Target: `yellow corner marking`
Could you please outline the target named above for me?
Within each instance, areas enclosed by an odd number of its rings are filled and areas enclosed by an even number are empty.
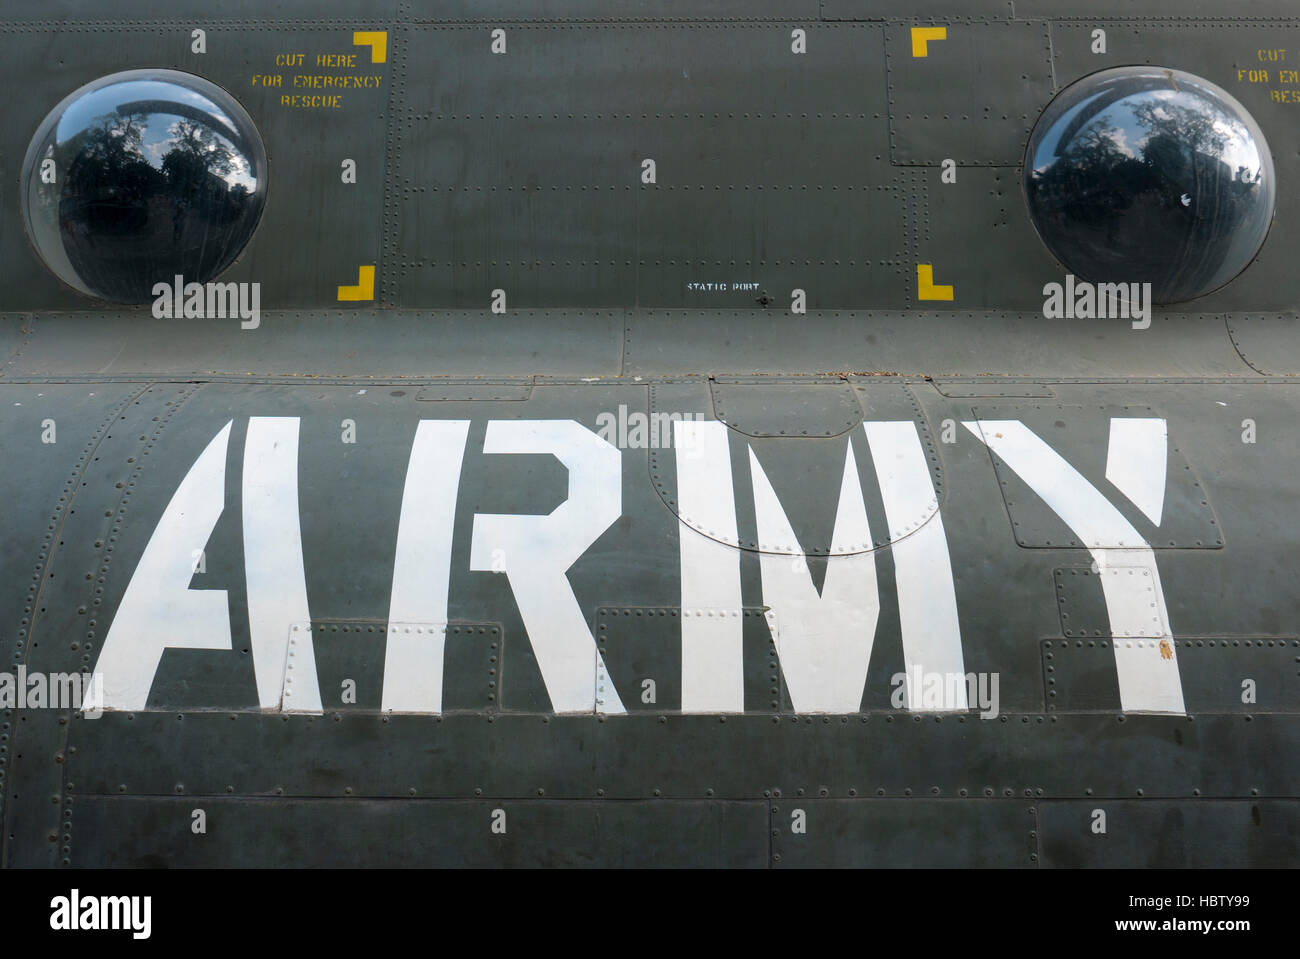
[[[935,285],[933,281],[933,268],[931,264],[917,264],[917,300],[935,300],[952,301],[954,297],[954,287],[950,285]]]
[[[911,27],[912,53],[914,58],[924,58],[928,56],[927,44],[931,41],[945,40],[947,38],[946,27]]]
[[[337,301],[369,301],[374,299],[375,265],[364,265],[359,267],[358,281],[356,285],[348,286],[340,285],[337,289]]]
[[[387,31],[358,31],[353,33],[353,45],[366,46],[371,46],[371,63],[386,63],[387,45]]]

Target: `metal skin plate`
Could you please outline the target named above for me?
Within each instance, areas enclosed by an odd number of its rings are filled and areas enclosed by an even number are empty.
[[[1259,373],[1266,375],[1295,375],[1300,372],[1300,356],[1295,355],[1296,345],[1297,314],[1236,314],[1229,317],[1229,332],[1233,345],[1243,360]]]
[[[1038,310],[1042,303],[1042,276],[1057,271],[1054,259],[1031,229],[1024,231],[1027,213],[1015,167],[964,167],[959,175],[965,185],[960,196],[933,176],[929,169],[917,169],[912,173],[913,193],[927,215],[917,238],[918,261],[946,265],[944,281],[963,291],[961,299],[950,304],[955,311],[970,293],[980,301],[997,302],[1004,308]],[[988,232],[988,242],[975,245],[968,242],[967,217]]]
[[[767,862],[765,804],[761,802],[632,803],[520,801],[432,801],[415,798],[398,805],[384,801],[287,801],[251,803],[219,798],[205,806],[212,828],[228,836],[228,853],[197,843],[180,850],[169,838],[180,821],[189,819],[194,802],[189,798],[164,800],[90,800],[78,807],[78,828],[113,839],[100,855],[73,864],[121,867],[251,867],[268,865],[258,850],[273,832],[282,864],[302,867],[363,866],[378,860],[394,867],[529,868],[759,868]],[[647,828],[658,834],[653,844],[638,839]],[[491,834],[493,822],[504,823],[505,833]],[[494,836],[484,843],[479,834]]]
[[[1043,436],[1052,436],[1053,445],[1074,468],[1094,478],[1097,483],[1108,483],[1111,466],[1108,440],[1117,420],[1156,420],[1169,423],[1152,409],[1132,406],[1118,408],[1057,406],[1038,403],[1012,406],[974,406],[973,415],[978,421],[1018,420]],[[1214,549],[1224,544],[1210,501],[1198,477],[1179,449],[1176,436],[1169,438],[1167,462],[1161,462],[1158,456],[1143,467],[1165,475],[1160,510],[1153,515],[1144,515],[1140,507],[1133,518],[1152,548]],[[1017,542],[1026,547],[1080,546],[1081,536],[1064,525],[1014,470],[994,454],[995,464]],[[1136,505],[1120,498],[1121,509]],[[1070,453],[1072,448],[1087,452],[1082,455]]]
[[[1189,710],[1251,714],[1261,709],[1272,710],[1293,700],[1299,692],[1300,641],[1295,639],[1207,638],[1168,640],[1177,653]],[[1049,710],[1115,710],[1120,706],[1113,675],[1114,654],[1112,650],[1115,643],[1138,642],[1132,638],[1110,638],[1108,622],[1096,620],[1102,628],[1089,631],[1088,638],[1043,641],[1044,680]],[[1070,631],[1078,638],[1079,629],[1071,627]]]
[[[1296,49],[1296,11],[1284,0],[1115,3],[835,0],[819,3],[452,3],[266,4],[122,1],[93,19],[74,0],[17,0],[0,17],[0,73],[16,91],[0,135],[0,659],[0,862],[9,867],[176,866],[1234,866],[1293,865],[1300,794],[1300,583],[1294,575],[1299,411],[1291,256],[1297,199],[1296,84],[1269,51]],[[1274,152],[1278,216],[1256,261],[1221,291],[1148,317],[1046,316],[1043,288],[1066,275],[1035,235],[1020,188],[1024,139],[1053,93],[1097,69],[1145,63],[1190,71],[1226,89],[1253,114]],[[247,109],[268,150],[268,200],[255,236],[219,281],[261,284],[257,321],[122,308],[72,292],[45,269],[24,232],[17,189],[30,137],[67,92],[131,68],[179,69],[219,85]],[[60,678],[99,673],[98,699],[53,702]],[[284,102],[332,90],[338,105]],[[197,807],[209,815],[202,841],[189,830]]]
[[[896,165],[932,167],[949,158],[961,165],[1011,167],[1019,165],[1033,120],[1054,93],[1050,36],[1047,20],[1019,19],[1000,22],[973,22],[927,42],[924,56],[915,56],[912,24],[888,24],[884,30],[890,94],[891,156]],[[998,90],[996,98],[988,98],[988,89]]]
[[[1114,867],[1123,868],[1206,868],[1226,859],[1250,868],[1287,868],[1294,864],[1298,852],[1295,841],[1297,808],[1293,802],[1260,801],[1187,803],[1125,800],[1118,802],[1052,802],[1039,805],[1043,837],[1042,866],[1050,868]],[[1094,832],[1097,808],[1106,814],[1106,833]]]
[[[861,423],[863,416],[851,387],[843,379],[831,380],[816,384],[801,380],[783,382],[766,379],[748,381],[716,377],[709,380],[715,415],[733,429],[752,437],[838,435]]]
[[[1037,860],[1036,808],[1026,800],[1003,802],[970,802],[953,809],[951,804],[922,798],[854,802],[850,800],[806,800],[796,796],[770,806],[773,831],[772,865],[782,868],[830,867],[835,868],[951,868],[970,867],[999,868],[1031,868]],[[1000,845],[992,854],[979,851],[979,836],[991,832],[1010,837],[1019,831],[1022,838],[1019,848],[1011,841]],[[918,857],[918,847],[927,851]],[[955,856],[950,850],[962,850]]]
[[[681,637],[683,616],[699,619],[740,618],[743,634],[743,712],[772,715],[791,708],[788,695],[784,692],[776,640],[769,626],[775,615],[760,608],[721,609],[645,608],[597,608],[596,613],[596,639],[600,662],[596,664],[598,694],[606,684],[616,690],[626,709],[656,713],[679,712],[683,709]]]
[[[785,301],[796,277],[818,276],[815,286],[842,303],[860,293],[865,278],[875,302],[895,302],[901,216],[894,176],[866,121],[886,110],[881,86],[858,82],[866,57],[879,58],[879,31],[868,25],[807,25],[808,41],[821,52],[815,60],[791,55],[789,33],[707,22],[680,29],[653,23],[521,23],[505,28],[506,51],[482,71],[483,28],[476,24],[425,23],[410,29],[408,43],[423,53],[408,64],[407,88],[429,91],[429,99],[408,105],[397,169],[404,190],[396,214],[397,302],[408,307],[476,306],[489,289],[503,286],[527,306],[602,306],[634,300],[644,305],[738,308],[778,294]],[[555,57],[567,64],[568,83],[585,92],[562,109],[535,77],[540,64]],[[665,28],[672,38],[674,57],[663,59]],[[547,252],[541,257],[536,230],[544,224]],[[770,62],[776,70],[752,71],[757,62]],[[653,180],[642,169],[646,160],[654,162]],[[888,221],[888,230],[865,228]]]

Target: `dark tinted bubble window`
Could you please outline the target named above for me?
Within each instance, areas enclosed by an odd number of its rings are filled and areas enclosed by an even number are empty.
[[[1069,271],[1091,282],[1150,282],[1156,303],[1178,302],[1201,296],[1227,283],[1248,265],[1262,246],[1273,218],[1276,188],[1272,158],[1260,128],[1240,103],[1214,84],[1184,72],[1156,67],[1126,67],[1094,73],[1065,89],[1046,109],[1033,130],[1026,157],[1025,186],[1031,217],[1044,243]]]
[[[24,162],[22,200],[29,236],[44,262],[59,278],[84,294],[119,303],[149,303],[154,285],[182,276],[185,282],[207,282],[231,264],[254,232],[266,199],[266,153],[250,117],[229,94],[203,78],[171,70],[136,70],[110,75],[77,90],[59,103],[38,128]]]

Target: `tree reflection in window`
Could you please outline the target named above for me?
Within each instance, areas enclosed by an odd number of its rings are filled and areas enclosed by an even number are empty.
[[[1156,302],[1175,302],[1203,295],[1233,279],[1257,254],[1272,221],[1275,190],[1271,157],[1259,127],[1239,104],[1219,88],[1191,75],[1157,68],[1121,68],[1092,75],[1068,88],[1045,110],[1032,135],[1027,156],[1026,187],[1031,216],[1046,245],[1071,272],[1094,282],[1151,282]]]
[[[56,274],[80,291],[116,302],[148,302],[155,283],[182,275],[186,281],[206,282],[230,265],[253,233],[265,201],[266,155],[253,123],[233,99],[206,80],[172,71],[133,71],[106,78],[71,95],[47,118],[29,151],[26,194],[29,229],[39,252]],[[42,184],[36,169],[43,157],[52,157],[62,174],[55,185]]]

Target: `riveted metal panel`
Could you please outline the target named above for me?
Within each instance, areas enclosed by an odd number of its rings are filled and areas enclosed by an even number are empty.
[[[853,187],[826,186],[819,191],[783,183],[720,190],[678,189],[662,183],[642,190],[638,212],[641,265],[637,285],[639,303],[652,307],[751,308],[756,304],[789,308],[796,289],[805,291],[808,308],[852,308],[870,303],[890,306],[904,303],[895,265],[904,259],[901,242],[904,207],[896,184],[867,182]],[[699,230],[698,223],[709,223],[731,239],[718,240],[715,233]],[[803,317],[794,314],[790,323],[797,330]],[[776,231],[764,224],[782,224]]]
[[[504,677],[501,665],[505,660],[505,636],[499,624],[475,624],[453,623],[446,626],[447,644],[444,656],[444,679],[443,702],[444,711],[462,710],[485,711],[491,709],[499,701]]]
[[[790,706],[777,658],[778,620],[774,612],[760,608],[720,609],[683,609],[676,607],[610,607],[596,610],[597,638],[604,670],[597,666],[598,690],[606,684],[613,686],[628,711],[674,713],[682,710],[681,675],[682,620],[686,617],[739,619],[743,637],[743,679],[745,712],[771,713]]]
[[[309,622],[292,624],[288,650],[292,655],[299,644],[310,644],[318,682],[318,691],[323,708],[328,711],[337,709],[379,711],[381,704],[384,656],[388,629],[412,628],[412,624],[396,624],[352,622],[341,623]],[[287,712],[299,708],[291,697],[296,692],[287,671],[280,706]],[[479,669],[476,683],[461,683],[466,692],[482,690],[484,669]],[[447,628],[445,624],[419,624],[445,634]]]
[[[589,307],[623,305],[629,300],[619,292],[635,288],[635,238],[627,227],[635,222],[636,200],[629,185],[596,184],[564,187],[548,185],[443,185],[419,165],[448,151],[438,142],[419,143],[401,168],[402,177],[414,185],[405,191],[400,211],[398,302],[407,307],[487,307],[494,290],[505,290],[507,304],[515,307],[570,306]],[[521,156],[528,149],[520,143]]]
[[[1038,803],[1042,866],[1066,868],[1196,868],[1219,867],[1226,862],[1249,868],[1291,868],[1300,857],[1300,801],[1268,799],[1232,802],[1184,801],[1052,801]],[[1105,833],[1093,831],[1099,809],[1105,814]]]
[[[920,383],[910,389],[930,426],[925,451],[940,458],[943,476],[934,478],[942,491],[940,516],[948,546],[962,638],[964,671],[997,676],[1000,711],[1040,711],[1045,708],[1040,664],[1035,650],[1038,638],[1059,635],[1059,620],[1052,601],[1051,568],[1056,556],[1020,549],[1012,536],[999,488],[986,448],[960,424],[969,417],[961,399],[947,399]]]
[[[522,401],[531,398],[534,382],[531,378],[527,380],[446,380],[420,389],[415,398],[419,401],[447,401],[456,402],[479,401]]]
[[[114,483],[125,479],[131,470],[124,456],[112,460],[111,472],[100,473],[99,449],[104,437],[145,387],[128,384],[91,385],[0,385],[0,426],[6,461],[27,464],[27,468],[0,473],[0,497],[6,506],[0,513],[0,542],[8,545],[0,551],[0,581],[13,587],[0,593],[0,620],[6,627],[0,634],[0,660],[6,669],[24,658],[27,635],[39,596],[44,592],[52,555],[64,555],[70,503],[82,483],[112,478]],[[40,482],[32,482],[33,472],[42,477]]]
[[[878,311],[816,310],[794,317],[778,305],[756,310],[641,310],[628,312],[623,371],[641,375],[837,373],[889,373],[905,375],[1015,376],[1033,370],[1032,379],[1150,377],[1240,376],[1251,371],[1224,336],[1222,316],[1160,313],[1150,329],[1137,336],[1127,321],[1045,320],[1040,307],[1028,312],[903,310],[902,306],[914,295],[915,264],[898,261],[892,270],[899,309]],[[937,264],[936,282],[943,283],[942,266]]]
[[[1004,380],[977,380],[946,377],[932,381],[933,388],[943,396],[957,398],[996,397],[1052,398],[1056,395],[1050,386],[1042,383],[1022,382],[1008,382]]]
[[[1188,639],[1165,640],[1175,648],[1186,708],[1190,713],[1213,712],[1253,713],[1282,709],[1300,693],[1300,640],[1246,638]],[[1114,667],[1114,644],[1138,641],[1120,638],[1043,641],[1044,676],[1050,710],[1119,710],[1119,699]]]
[[[950,17],[954,12],[954,4],[948,0],[821,0],[821,16],[827,20],[884,20],[913,17],[917,18]],[[970,0],[961,4],[960,14],[964,17],[1001,17],[1014,12],[1010,0]]]
[[[113,564],[128,536],[137,502],[149,498],[151,472],[145,467],[173,455],[157,445],[165,432],[171,439],[174,417],[199,388],[189,385],[82,388],[92,408],[101,397],[108,405],[79,425],[73,422],[55,423],[68,439],[91,435],[80,451],[77,474],[63,490],[59,518],[42,510],[48,535],[27,574],[14,582],[29,583],[22,616],[9,621],[17,625],[6,672],[52,673],[89,673],[107,628],[107,612],[116,607],[124,581]],[[6,709],[0,763],[5,775],[5,862],[14,865],[55,865],[66,860],[63,789],[71,703],[55,708],[48,694],[42,709],[32,699],[25,710]],[[65,388],[37,387],[28,401],[28,413],[37,413],[47,398],[55,402]],[[44,451],[46,457],[62,448],[58,442]],[[87,411],[77,403],[67,413]],[[54,490],[45,486],[43,495],[52,497]]]
[[[692,795],[791,797],[881,798],[1002,796],[1033,795],[1039,786],[1034,762],[999,762],[985,749],[1015,749],[1043,731],[1018,722],[983,721],[969,716],[925,717],[886,708],[887,715],[785,715],[769,717],[637,716],[601,724],[596,732],[597,780],[607,796]]]
[[[1032,868],[1037,860],[1035,805],[1028,801],[992,801],[907,799],[811,800],[789,795],[782,802],[771,804],[772,864],[784,868],[828,867],[835,868]]]
[[[624,193],[640,192],[642,151],[655,160],[656,181],[681,191],[774,189],[793,182],[811,204],[811,194],[889,181],[888,162],[874,142],[883,105],[875,84],[867,84],[830,99],[837,111],[811,112],[807,103],[763,104],[764,109],[745,109],[734,100],[709,112],[677,112],[641,92],[584,90],[582,112],[539,112],[527,86],[513,91],[492,113],[466,112],[461,91],[439,91],[438,106],[408,107],[403,183],[414,213],[435,200],[421,195],[444,191],[499,193],[497,204],[505,204],[511,192],[557,194],[556,204],[577,202],[588,191],[596,202],[617,203]],[[833,49],[821,49],[821,57],[839,61],[843,69],[861,73],[871,34],[848,27],[812,32]],[[620,37],[643,38],[651,32],[588,28],[584,31],[534,35],[548,44],[534,56],[573,57],[574,49],[551,49],[557,42],[591,34],[590,41],[608,45]],[[490,56],[473,43],[460,55],[488,60]],[[661,38],[672,43],[697,36],[695,29]],[[683,130],[698,131],[707,148],[701,153],[700,138],[682,137]],[[770,42],[752,55],[773,58]],[[735,37],[758,39],[751,31],[733,29]],[[610,97],[610,101],[591,102],[591,96]],[[598,130],[599,144],[589,141]]]
[[[735,373],[825,372],[898,370],[892,364],[903,358],[888,347],[895,332],[904,335],[913,322],[889,324],[885,315],[842,311],[812,311],[798,317],[774,302],[770,309],[701,311],[641,309],[629,315],[624,354],[625,372],[676,374],[699,372],[701,354],[710,357],[702,372]],[[895,300],[900,308],[906,301],[904,281],[907,271],[900,259],[890,269],[895,278]]]
[[[63,711],[51,709],[7,710],[5,714],[6,734],[10,738],[5,748],[4,783],[7,794],[3,809],[5,830],[4,866],[21,868],[50,867],[67,863],[69,837],[66,817],[67,807],[63,776],[69,718]]]
[[[117,0],[106,12],[112,12],[114,19],[97,21],[102,24],[120,24],[123,20],[142,27],[151,27],[160,23],[159,12],[165,13],[168,17],[204,25],[212,22],[213,7],[204,0],[176,0],[161,11],[156,0]],[[343,2],[321,2],[317,0],[276,0],[274,11],[278,17],[317,17],[344,14],[381,20],[397,15],[406,0],[347,0]],[[56,19],[68,18],[75,22],[86,22],[87,7],[79,0],[14,0],[5,7],[6,17],[42,26]],[[263,18],[268,13],[266,0],[232,0],[221,8],[222,18]],[[266,29],[285,23],[282,19],[249,19],[253,28]]]
[[[715,416],[731,428],[752,437],[793,436],[835,436],[850,430],[862,422],[862,413],[852,388],[845,380],[801,381],[738,380],[722,377],[709,380]]]
[[[1098,489],[1109,488],[1105,479],[1109,431],[1111,418],[1149,418],[1162,416],[1154,409],[1137,405],[1095,407],[1036,404],[973,408],[974,420],[1019,420],[1058,453]],[[1158,528],[1120,494],[1107,497],[1154,549],[1218,549],[1224,545],[1223,534],[1209,500],[1209,494],[1180,451],[1178,433],[1171,429],[1168,448],[1167,477],[1161,522]],[[998,455],[990,452],[1017,544],[1027,547],[1132,547],[1141,543],[1102,542],[1085,544]]]
[[[1168,18],[1186,18],[1190,15],[1223,16],[1225,25],[1233,25],[1237,19],[1245,21],[1255,18],[1292,16],[1295,8],[1288,0],[1234,0],[1229,4],[1200,3],[1190,6],[1183,0],[1091,0],[1086,11],[1081,10],[1072,0],[1016,0],[1015,7],[1019,16],[1050,17],[1075,21],[1090,21],[1099,17],[1112,17],[1141,24]],[[1240,26],[1249,27],[1244,21]]]
[[[926,457],[937,499],[940,503],[945,495],[945,483],[943,459],[927,414],[918,398],[917,392],[919,388],[906,381],[862,376],[853,376],[851,380],[865,419],[872,421],[895,421],[912,420],[915,424],[918,439]],[[928,507],[921,517],[911,518],[901,525],[915,525],[933,515],[934,507]],[[898,538],[899,532],[891,529],[890,538]]]
[[[892,379],[883,383],[853,378],[853,415],[848,414],[850,397],[834,385],[785,387],[804,396],[805,407],[798,410],[798,432],[782,435],[778,426],[763,428],[756,425],[763,412],[766,387],[723,382],[709,384],[713,412],[723,418],[731,409],[740,410],[741,427],[748,418],[749,428],[728,431],[737,497],[738,536],[713,530],[698,518],[682,514],[676,503],[676,459],[663,449],[650,449],[651,475],[659,495],[683,524],[721,543],[755,551],[825,556],[829,555],[836,512],[827,505],[837,503],[849,444],[860,476],[868,476],[871,454],[863,431],[850,428],[849,421],[860,423],[864,415],[871,420],[914,420],[935,485],[936,499],[922,505],[915,514],[886,521],[876,493],[871,492],[867,511],[872,515],[872,542],[843,544],[835,552],[846,555],[878,549],[920,527],[937,512],[942,491],[941,461],[920,407],[906,384]],[[772,483],[799,544],[765,544],[753,530],[752,483],[746,480],[751,450]],[[701,402],[701,385],[663,384],[650,387],[651,414],[672,410],[692,414]]]
[[[884,28],[888,74],[891,158],[897,164],[935,166],[945,159],[955,159],[959,165],[1018,166],[1022,161],[1029,133],[1038,113],[1053,95],[1050,34],[1046,20],[1019,20],[1011,21],[947,21],[945,38],[930,41],[926,57],[914,56],[911,23],[890,23]]]
[[[262,308],[337,306],[337,286],[358,283],[358,266],[380,262],[384,197],[385,125],[389,89],[401,65],[397,57],[370,64],[369,48],[353,46],[353,31],[374,28],[370,21],[277,22],[273,32],[268,21],[94,21],[73,19],[20,27],[0,23],[0,38],[7,36],[6,67],[25,80],[26,96],[12,99],[0,140],[0,174],[16,182],[30,138],[43,118],[62,98],[84,84],[111,73],[134,68],[171,68],[203,76],[232,93],[249,113],[262,136],[268,155],[268,202],[256,232],[237,262],[222,274],[221,281],[260,282]],[[6,308],[92,309],[105,304],[72,292],[45,269],[20,228],[0,232],[0,283]],[[294,86],[295,78],[344,75],[378,77],[376,86],[339,92]],[[284,105],[282,97],[338,95],[338,106],[323,110]],[[316,68],[317,54],[358,54],[355,69]],[[207,53],[191,53],[191,29],[205,28]],[[357,161],[356,183],[343,184],[340,165],[345,158]],[[303,54],[302,66],[275,66],[276,55]],[[306,229],[318,235],[310,244],[302,239]],[[294,160],[305,150],[314,162]]]
[[[697,20],[736,21],[746,23],[757,20],[784,20],[792,18],[804,18],[815,22],[818,13],[816,0],[721,0],[687,10],[672,0],[485,0],[453,0],[437,4],[435,9],[414,9],[412,15],[418,21],[519,21],[614,20],[687,22]]]
[[[910,714],[886,709],[885,716],[681,716],[640,712],[621,717],[520,715],[372,716],[350,713],[330,717],[148,712],[72,720],[67,771],[69,790],[90,795],[178,795],[314,796],[407,797],[412,787],[421,795],[453,798],[496,797],[605,798],[752,798],[804,794],[824,798],[1015,798],[1152,795],[1226,797],[1294,795],[1300,784],[1300,727],[1291,716],[1273,714],[1172,716],[1070,714],[1001,714],[996,719]],[[277,756],[275,763],[248,763],[248,756]]]
[[[767,865],[766,807],[762,802],[623,803],[539,801],[443,801],[279,800],[242,801],[216,797],[162,799],[79,797],[72,817],[74,866],[130,867],[452,867],[755,868]],[[206,832],[199,836],[191,831],[194,809],[204,810]]]
[[[1107,635],[1119,640],[1137,640],[1126,645],[1141,648],[1161,642],[1162,651],[1168,651],[1168,643],[1161,639],[1167,635],[1167,625],[1158,610],[1157,594],[1160,584],[1151,576],[1151,570],[1139,564],[1125,566],[1121,558],[1114,564],[1094,571],[1088,569],[1089,576],[1057,578],[1058,607],[1061,611],[1063,624],[1070,623],[1067,635]],[[1103,621],[1096,616],[1095,601],[1109,588],[1117,588],[1134,597],[1147,611],[1141,616],[1134,614],[1116,631],[1109,623],[1109,615],[1104,621],[1108,624],[1104,630],[1095,624]],[[1075,598],[1086,592],[1091,592],[1092,603]],[[1077,607],[1072,619],[1070,607]]]
[[[297,624],[296,637],[312,643],[322,706],[327,710],[381,712],[387,634],[399,632],[436,632],[443,640],[443,665],[442,712],[487,712],[495,707],[500,691],[504,641],[500,625],[459,623],[425,624],[352,621],[348,622]],[[286,698],[282,706],[287,710],[293,706]]]
[[[671,441],[665,441],[665,432],[673,436],[675,428],[670,425],[672,419],[706,422],[714,420],[712,393],[708,383],[698,381],[679,383],[670,382],[651,385],[647,390],[647,406],[651,423],[660,423],[657,444],[652,433],[647,456],[650,477],[656,492],[664,504],[676,518],[692,528],[728,545],[741,545],[738,540],[707,529],[697,521],[682,517],[677,501],[678,493],[676,453]],[[732,462],[735,462],[734,444],[732,448]],[[736,442],[728,435],[729,444]]]
[[[446,375],[464,379],[467,369],[501,377],[532,377],[536,375],[618,375],[622,362],[624,311],[533,310],[513,309],[504,314],[491,314],[486,293],[480,309],[452,310],[432,315],[395,311],[348,313],[335,311],[263,312],[258,330],[243,331],[235,319],[158,320],[145,313],[41,314],[30,321],[23,349],[11,362],[10,376],[63,376],[82,373],[99,377],[190,377],[199,372],[210,378],[260,376],[321,380],[330,378],[428,381]],[[532,338],[541,327],[555,350],[540,351]]]
[[[1094,639],[1060,641],[1046,640],[1041,643],[1043,679],[1048,709],[1073,712],[1098,710],[1116,713],[1121,710],[1114,652],[1110,639]]]
[[[1247,713],[1289,711],[1300,696],[1300,639],[1254,638],[1178,639],[1177,647],[1185,694],[1189,710],[1225,711]]]
[[[594,758],[588,748],[596,718],[450,713],[444,715],[374,714],[335,710],[324,716],[146,712],[131,714],[107,712],[100,719],[79,721],[72,732],[77,749],[69,777],[78,792],[108,795],[216,795],[326,797],[406,797],[413,795],[444,797],[587,798],[595,796]],[[110,736],[131,745],[133,756],[107,747]],[[283,761],[249,764],[242,756],[277,755]]]
[[[1288,380],[1269,381],[1257,376],[1233,380],[1144,383],[1137,381],[1109,385],[1059,384],[1054,388],[1064,402],[1104,404],[1103,389],[1120,390],[1127,404],[1152,406],[1168,417],[1171,442],[1179,446],[1208,495],[1226,545],[1220,549],[1158,549],[1156,555],[1174,637],[1289,637],[1294,631],[1287,613],[1299,585],[1291,571],[1293,529],[1283,518],[1291,514],[1293,495],[1288,484],[1269,479],[1269,462],[1293,462],[1298,455],[1296,434],[1282,425],[1294,421],[1296,396]],[[1089,565],[1089,558],[1080,552],[1059,555],[1051,566]],[[1243,442],[1244,419],[1258,423],[1257,443]],[[1037,636],[1059,635],[1059,621],[1039,628]],[[989,529],[989,539],[1011,539],[1010,528]],[[1101,483],[1101,450],[1096,450],[1096,472],[1084,474]],[[1124,495],[1100,486],[1124,510]],[[1062,453],[1074,463],[1073,447],[1061,447]],[[1142,516],[1134,517],[1135,528],[1143,532]],[[1048,591],[1054,590],[1049,574],[1043,584]],[[1153,532],[1151,542],[1159,546],[1160,539]]]
[[[806,289],[813,305],[851,305],[869,285],[889,300],[886,262],[898,258],[901,231],[887,157],[875,146],[884,114],[884,90],[864,77],[879,56],[879,35],[871,25],[806,26],[815,56],[793,55],[789,27],[758,24],[554,24],[546,26],[506,24],[509,55],[494,56],[480,26],[433,24],[412,28],[426,55],[412,65],[411,85],[432,91],[433,105],[408,111],[398,159],[400,302],[408,306],[464,306],[497,287],[523,305],[751,306],[765,293],[786,302],[793,288]],[[561,83],[574,86],[564,112],[555,112],[557,91],[530,80],[548,62],[566,64]],[[646,159],[656,164],[652,182],[641,177]]]
[[[635,121],[656,119],[685,123],[714,115],[770,119],[772,114],[815,115],[833,101],[857,113],[861,105],[881,96],[878,87],[863,82],[871,63],[879,64],[879,28],[869,24],[824,26],[808,23],[810,49],[821,49],[821,56],[793,54],[789,25],[758,22],[727,22],[722,18],[715,22],[513,22],[493,23],[506,31],[507,54],[493,55],[490,32],[477,24],[416,24],[411,37],[428,55],[409,65],[408,85],[426,92],[435,116],[470,113],[504,117],[543,114],[546,120],[581,120],[599,125],[571,129],[601,132],[603,125],[630,112]],[[636,183],[640,166],[628,170]]]
[[[1141,573],[1130,568],[1113,567],[1108,570],[1072,566],[1054,570],[1054,574],[1062,631],[1067,638],[1082,639],[1111,638],[1113,634],[1106,608],[1103,589],[1107,577],[1118,579]],[[1158,637],[1163,634],[1153,619],[1148,629],[1139,625],[1130,628],[1118,638],[1132,639]]]
[[[1235,348],[1243,360],[1263,375],[1300,375],[1300,335],[1300,316],[1294,313],[1276,314],[1253,314],[1233,313],[1226,317],[1229,335]]]
[[[1071,566],[1054,570],[1053,574],[1062,632],[1067,638],[1088,638],[1093,639],[1110,636],[1110,626],[1101,583],[1100,572],[1088,566]]]
[[[915,193],[921,198],[923,217],[918,231],[916,262],[931,264],[935,283],[953,287],[951,301],[917,300],[917,305],[927,309],[1012,309],[1038,312],[1037,337],[1058,328],[1055,323],[1042,317],[1044,285],[1049,282],[1062,282],[1067,271],[1056,263],[1033,229],[1022,194],[1022,180],[1018,169],[963,166],[959,163],[954,183],[943,183],[939,167],[912,172]]]

